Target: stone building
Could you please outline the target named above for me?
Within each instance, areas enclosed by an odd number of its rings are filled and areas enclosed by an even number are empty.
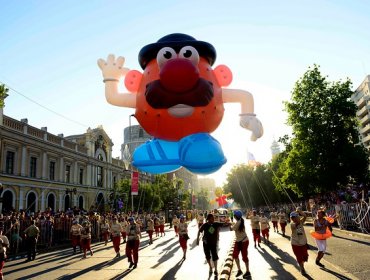
[[[54,210],[64,210],[75,207],[87,210],[100,210],[107,209],[109,204],[113,202],[110,199],[114,184],[124,177],[124,164],[122,160],[112,158],[112,149],[113,143],[102,127],[94,129],[87,129],[86,133],[72,136],[54,135],[48,132],[46,127],[39,129],[29,125],[26,118],[19,121],[4,115],[1,109],[0,124],[0,182],[2,186],[2,191],[0,203],[0,211],[23,210],[30,212],[43,211],[49,207]]]

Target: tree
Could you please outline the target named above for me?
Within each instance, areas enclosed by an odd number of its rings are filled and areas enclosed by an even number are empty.
[[[234,166],[228,175],[226,183],[223,188],[225,193],[231,192],[235,203],[239,204],[241,208],[251,208],[265,205],[270,206],[277,202],[286,201],[286,198],[277,190],[272,182],[272,172],[269,165],[264,165],[252,166],[244,164]]]
[[[0,108],[4,108],[5,104],[5,98],[9,95],[7,94],[9,90],[9,89],[5,87],[5,85],[4,84],[0,84]]]
[[[340,186],[344,186],[350,182],[367,182],[369,161],[367,150],[360,143],[356,115],[356,105],[350,100],[352,93],[350,80],[329,83],[326,78],[322,76],[317,65],[310,68],[296,84],[292,92],[291,102],[285,102],[285,109],[288,113],[288,124],[292,126],[293,135],[289,141],[286,137],[285,142],[288,151],[279,159],[280,163],[276,173],[279,178],[279,181],[299,195],[304,195],[326,191],[333,190]]]

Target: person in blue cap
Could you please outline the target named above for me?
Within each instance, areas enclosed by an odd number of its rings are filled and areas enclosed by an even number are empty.
[[[232,213],[234,213],[234,217],[237,223],[233,223],[230,227],[230,231],[231,230],[235,231],[235,242],[233,252],[233,259],[234,259],[238,269],[236,276],[237,277],[241,276],[243,273],[241,269],[239,258],[239,253],[241,253],[243,262],[245,263],[246,271],[246,272],[243,276],[243,278],[249,278],[251,275],[249,269],[248,248],[249,244],[249,240],[246,233],[244,221],[243,216],[242,218],[243,214],[240,210],[236,210]]]

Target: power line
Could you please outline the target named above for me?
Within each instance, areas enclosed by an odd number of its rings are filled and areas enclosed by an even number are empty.
[[[59,116],[69,121],[84,127],[86,128],[90,127],[88,125],[84,124],[81,123],[67,117],[45,106],[32,99],[18,91],[7,84],[5,83],[3,83],[8,89],[16,93],[25,98],[31,102],[54,114]]]

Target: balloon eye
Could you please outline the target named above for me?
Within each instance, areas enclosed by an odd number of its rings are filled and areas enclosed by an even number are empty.
[[[163,47],[157,54],[157,62],[160,68],[161,67],[168,61],[168,60],[176,58],[177,55],[176,54],[175,50],[169,47]]]
[[[186,46],[182,48],[179,53],[179,57],[182,58],[190,60],[194,65],[198,65],[199,61],[199,54],[197,50],[194,47],[190,46]]]

